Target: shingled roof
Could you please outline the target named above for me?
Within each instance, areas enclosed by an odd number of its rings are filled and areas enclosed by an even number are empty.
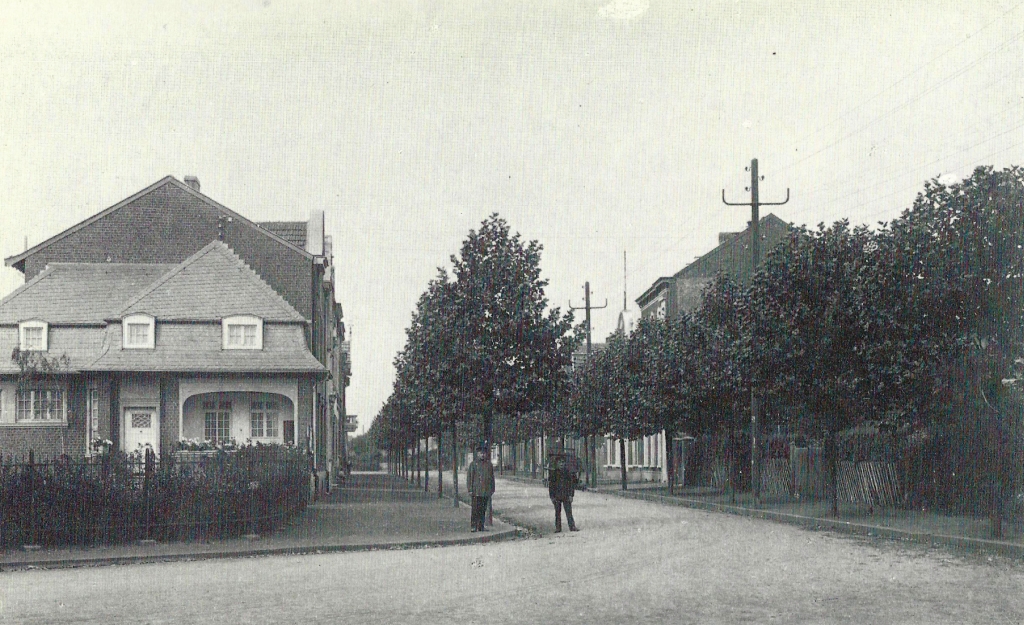
[[[117,315],[133,295],[176,266],[163,264],[66,263],[51,263],[45,270],[0,301],[0,324],[11,324],[35,318],[53,324],[75,324],[102,323],[106,319]]]
[[[238,314],[254,315],[266,321],[303,322],[304,318],[221,241],[213,241],[201,250],[175,267],[142,291],[124,306],[118,317],[134,313],[145,313],[162,320],[214,320]]]
[[[263,222],[257,223],[260,227],[276,235],[282,239],[301,249],[305,250],[307,241],[307,223],[302,221],[296,222],[287,221],[289,222]]]
[[[263,350],[222,350],[222,329],[219,323],[168,323],[158,323],[155,349],[121,349],[122,336],[120,324],[111,324],[107,331],[106,346],[101,355],[82,369],[88,371],[118,371],[224,373],[326,373],[326,369],[308,350],[302,326],[296,324],[264,323]]]

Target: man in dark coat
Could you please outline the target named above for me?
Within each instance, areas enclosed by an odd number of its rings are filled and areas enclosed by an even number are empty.
[[[486,446],[482,446],[477,449],[475,460],[469,466],[467,472],[467,487],[471,500],[471,532],[485,531],[484,520],[490,496],[495,492],[495,481],[493,468],[487,454]]]
[[[561,532],[561,510],[563,506],[570,531],[578,531],[574,521],[571,506],[580,469],[579,462],[575,455],[562,453],[559,446],[549,457],[549,471],[548,478],[549,496],[555,508],[555,532]]]

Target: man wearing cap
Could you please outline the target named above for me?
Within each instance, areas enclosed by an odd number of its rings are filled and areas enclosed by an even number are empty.
[[[481,445],[476,451],[475,459],[469,466],[467,472],[467,486],[471,499],[471,532],[485,531],[484,520],[488,502],[495,489],[495,481],[493,468],[487,456],[487,449],[485,445]]]

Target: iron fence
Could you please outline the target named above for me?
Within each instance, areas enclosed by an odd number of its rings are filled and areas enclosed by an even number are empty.
[[[198,540],[267,533],[302,511],[309,500],[309,459],[298,450],[269,446],[245,448],[232,452],[178,452],[158,458],[151,452],[135,455],[114,454],[84,459],[63,458],[46,462],[36,462],[31,452],[27,458],[0,457],[0,547],[29,545],[54,546],[113,544],[142,540],[171,541]]]

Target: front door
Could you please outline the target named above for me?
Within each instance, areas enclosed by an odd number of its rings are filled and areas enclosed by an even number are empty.
[[[147,446],[151,447],[155,453],[159,455],[159,428],[157,412],[152,408],[126,408],[124,416],[124,428],[125,434],[124,438],[123,449],[127,454]]]

